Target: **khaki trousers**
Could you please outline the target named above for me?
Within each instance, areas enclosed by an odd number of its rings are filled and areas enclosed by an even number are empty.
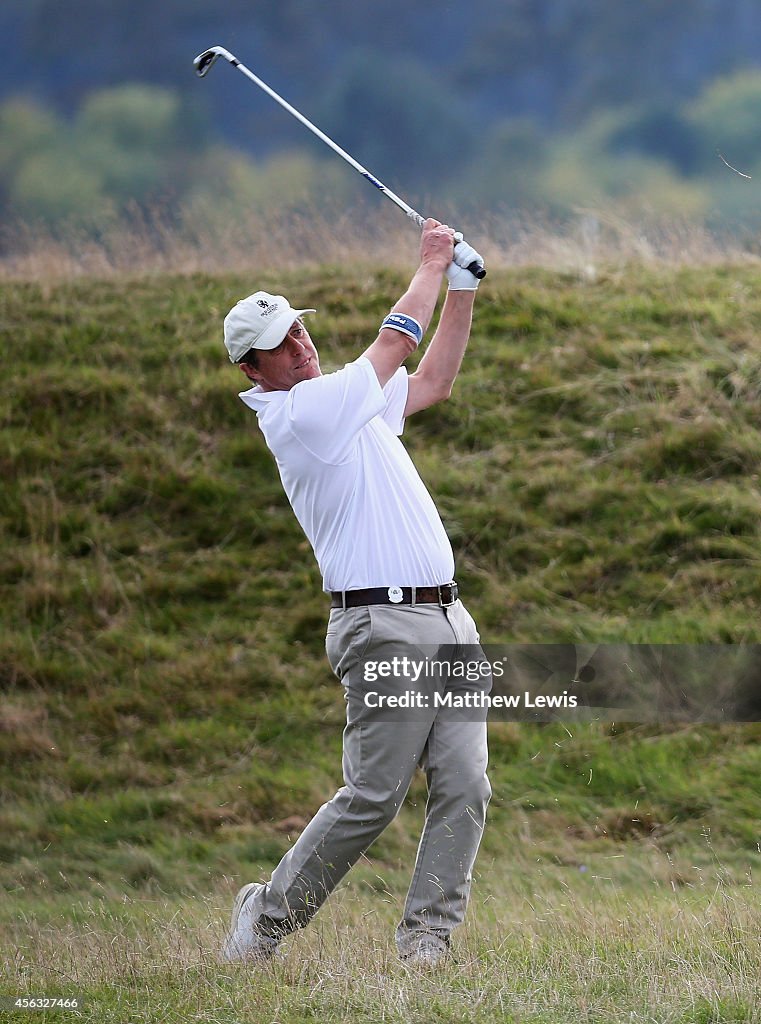
[[[317,813],[274,871],[271,880],[251,896],[256,924],[263,933],[280,936],[305,925],[353,864],[397,815],[418,764],[425,770],[428,789],[425,821],[403,915],[395,935],[400,954],[411,948],[420,932],[434,933],[448,942],[451,930],[463,920],[469,896],[472,869],[482,835],[491,788],[486,774],[487,748],[485,714],[463,718],[434,706],[409,712],[368,707],[364,695],[374,687],[365,680],[364,665],[368,659],[381,660],[420,648],[427,655],[436,647],[455,652],[460,645],[479,645],[475,622],[460,601],[445,609],[435,605],[373,606],[331,610],[325,647],[332,669],[344,685],[348,719],[343,735],[343,786]],[[416,691],[424,693],[448,688],[445,680],[423,677],[414,684]],[[402,690],[412,683],[391,682]],[[382,688],[389,693],[388,678]]]

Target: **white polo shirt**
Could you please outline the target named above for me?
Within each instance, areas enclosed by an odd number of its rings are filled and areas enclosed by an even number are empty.
[[[363,356],[338,371],[300,382],[288,391],[263,391],[257,386],[239,395],[246,405],[255,410],[268,447],[274,454],[286,495],[315,553],[326,592],[374,587],[438,585],[454,578],[453,552],[436,507],[398,436],[402,433],[408,388],[406,370],[401,367],[382,390],[372,364]]]

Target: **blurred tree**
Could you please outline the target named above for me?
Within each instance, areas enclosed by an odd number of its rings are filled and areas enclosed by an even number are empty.
[[[86,100],[75,122],[75,132],[79,140],[82,156],[94,173],[99,174],[105,191],[120,205],[135,201],[144,205],[160,202],[165,203],[175,201],[186,189],[191,163],[183,149],[187,144],[182,118],[181,104],[176,94],[166,89],[133,84],[96,92]]]
[[[60,111],[72,113],[90,90],[137,80],[199,94],[190,87],[189,58],[218,38],[294,102],[319,105],[348,54],[361,46],[384,66],[384,89],[397,77],[397,62],[416,63],[445,90],[457,89],[484,127],[508,118],[530,117],[564,129],[579,124],[601,106],[661,103],[674,106],[695,96],[707,80],[761,62],[761,7],[756,0],[642,0],[639,4],[585,0],[481,0],[476,8],[433,0],[387,0],[383,5],[351,0],[280,0],[273,4],[236,0],[163,0],[161,4],[146,0],[80,0],[69,4],[54,0],[5,0],[0,6],[0,22],[6,50],[4,92],[20,88],[45,98]],[[218,77],[205,91],[214,106],[214,120],[232,141],[240,131],[240,113],[234,109],[240,86],[231,75]],[[292,144],[286,121],[274,117],[266,139]],[[344,138],[344,123],[332,126]]]
[[[548,154],[546,135],[534,122],[528,120],[504,121],[487,138],[471,157],[471,162],[457,184],[459,193],[464,200],[476,198],[481,205],[492,207],[497,205],[525,209],[544,203],[541,174]]]
[[[9,191],[9,203],[13,212],[28,222],[44,222],[49,228],[67,222],[91,228],[102,227],[115,213],[114,204],[104,192],[102,179],[98,172],[87,166],[75,149],[58,145],[32,155],[22,162]]]
[[[19,98],[8,100],[0,106],[0,182],[4,184],[15,175],[19,162],[57,142],[62,134],[63,126],[53,114],[29,100]]]
[[[561,211],[574,206],[605,206],[612,200],[616,202],[619,209],[634,214],[645,209],[650,212],[688,217],[700,217],[705,213],[708,203],[706,192],[697,182],[685,182],[664,162],[640,155],[613,156],[605,151],[604,141],[608,136],[616,115],[608,115],[595,118],[585,131],[570,135],[553,143],[541,181],[542,193]]]
[[[472,30],[457,54],[456,79],[467,87],[469,96],[492,116],[509,109],[513,115],[530,115],[558,128],[578,124],[602,107],[665,103],[674,106],[695,96],[705,82],[740,65],[757,64],[761,56],[761,9],[755,0],[681,0],[642,0],[639,4],[611,3],[606,0],[494,0],[481,0]]]
[[[20,204],[24,216],[29,217],[30,211],[25,199],[17,194],[16,183],[24,165],[40,154],[60,144],[63,137],[63,125],[50,113],[29,100],[19,98],[6,101],[0,108],[0,214],[21,213],[21,209],[14,211],[12,206]]]
[[[408,190],[413,186],[429,188],[434,182],[456,179],[472,155],[476,133],[465,106],[457,92],[448,87],[444,79],[426,71],[424,67],[411,60],[395,58],[391,72],[387,56],[370,51],[354,51],[337,70],[323,97],[318,123],[341,145],[387,184]]]
[[[265,214],[300,210],[308,213],[317,207],[332,206],[344,196],[349,180],[356,177],[335,161],[320,161],[300,152],[283,153],[257,164],[242,154],[216,148],[212,157],[207,156],[198,181],[186,196],[181,212],[182,220],[189,229],[202,235],[223,237],[233,224],[246,219],[252,214]]]
[[[716,165],[716,153],[719,149],[729,162],[739,167],[755,163],[761,156],[761,71],[747,70],[733,75],[720,78],[710,83],[696,101],[688,107],[688,115],[701,139],[701,150],[704,168]]]
[[[696,128],[679,110],[658,103],[620,112],[618,125],[612,127],[605,146],[608,152],[617,156],[640,154],[666,160],[678,171],[687,175],[694,173],[700,164],[702,141]]]
[[[71,125],[33,104],[20,100],[9,101],[0,108],[0,205],[5,212],[52,225],[66,220],[92,224],[98,218],[108,219],[136,203],[144,207],[156,205],[172,210],[196,179],[197,170],[195,146],[202,152],[208,145],[208,127],[197,113],[186,108],[172,91],[141,85],[129,85],[112,89],[99,90],[88,98]]]
[[[471,207],[543,207],[560,213],[577,204],[649,201],[653,209],[700,215],[706,210],[741,219],[753,198],[747,182],[721,167],[715,150],[755,177],[761,158],[755,125],[761,121],[761,73],[750,71],[722,77],[692,98],[708,64],[694,64],[680,33],[700,41],[700,54],[723,26],[718,0],[687,0],[684,9],[656,0],[623,8],[595,0],[512,0],[507,13],[497,0],[483,0],[476,20],[442,8],[436,30],[415,46],[434,9],[429,0],[412,9],[396,0],[364,17],[350,0],[329,0],[319,11],[304,0],[284,0],[261,14],[250,41],[253,67],[392,187],[418,206],[444,211],[453,200]],[[69,122],[26,100],[7,101],[0,109],[0,212],[56,222],[154,208],[183,217],[188,210],[234,219],[239,211],[305,208],[332,195],[360,199],[370,190],[264,96],[240,100],[240,76],[220,71],[202,91],[135,83],[100,89],[86,97]],[[146,36],[146,24],[162,30],[169,16],[179,33],[166,42],[185,84],[193,81],[188,58],[209,41],[217,13],[207,0],[169,0],[159,15],[143,0],[135,7],[118,0],[108,14],[92,0],[63,11],[51,0],[13,0],[13,26],[29,14],[36,33],[47,32],[44,64],[56,78],[87,19],[108,60],[77,43],[78,60],[93,60],[106,76],[149,74],[157,62]],[[724,15],[733,39],[761,20],[761,11],[742,0]],[[255,160],[212,139],[205,103],[217,108],[214,130],[234,130],[237,144],[254,148]],[[233,0],[220,17],[240,35],[251,13],[243,0]],[[80,95],[96,74],[89,65],[70,97]],[[681,105],[666,96],[675,75],[681,83],[674,94],[690,97]],[[681,70],[667,63],[670,54],[678,54]],[[283,152],[283,138],[301,150]],[[303,44],[310,47],[309,69],[305,68]],[[391,46],[401,25],[405,30],[398,46]],[[365,30],[364,49],[352,48]],[[326,30],[326,11],[338,20]],[[203,42],[196,46],[194,33],[203,29]],[[66,108],[64,88],[55,97]]]
[[[100,174],[85,165],[71,139],[65,124],[48,111],[26,99],[9,100],[0,107],[0,208],[4,214],[51,225],[68,217],[91,219],[107,215],[111,210],[104,194]]]
[[[125,151],[151,152],[160,155],[172,151],[180,141],[179,118],[179,102],[176,94],[167,90],[140,84],[129,84],[115,88],[99,90],[89,95],[82,106],[77,119],[78,126],[85,135],[93,135]]]

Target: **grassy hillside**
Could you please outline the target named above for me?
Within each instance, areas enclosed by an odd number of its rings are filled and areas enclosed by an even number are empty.
[[[326,603],[311,553],[290,511],[253,416],[236,397],[242,380],[225,359],[219,326],[228,307],[257,285],[319,309],[311,324],[327,370],[358,355],[405,282],[398,272],[327,267],[278,279],[195,276],[2,284],[0,313],[6,338],[1,400],[0,583],[0,883],[11,896],[0,912],[7,940],[47,959],[46,921],[81,939],[90,899],[112,908],[106,932],[154,927],[140,914],[125,925],[123,902],[216,895],[221,906],[240,879],[265,873],[339,781],[342,692],[323,655]],[[761,275],[751,267],[686,270],[632,268],[589,282],[538,270],[490,274],[479,298],[472,343],[452,400],[411,419],[404,437],[453,537],[464,597],[488,641],[742,642],[759,640],[759,457],[761,453]],[[521,907],[541,883],[579,957],[591,955],[561,894],[595,902],[595,879],[614,879],[626,895],[689,893],[708,900],[718,881],[746,899],[757,938],[761,754],[759,726],[674,729],[495,725],[491,737],[494,801],[479,868],[477,914],[489,915],[489,892],[502,892],[518,951]],[[359,901],[402,897],[419,827],[424,787],[418,779],[403,813],[352,875],[347,892]],[[526,986],[540,961],[550,971],[551,913],[532,940],[539,960],[524,963]],[[292,1004],[267,1003],[269,1019],[302,1019],[298,978]],[[324,1013],[349,1014],[353,994],[340,990]],[[663,929],[672,911],[659,904],[647,927]],[[742,987],[735,1019],[751,1019]],[[718,983],[708,970],[708,1021]],[[190,916],[205,935],[207,909]]]

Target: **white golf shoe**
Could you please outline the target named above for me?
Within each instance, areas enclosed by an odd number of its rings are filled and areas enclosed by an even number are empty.
[[[421,969],[432,969],[437,967],[449,957],[449,948],[446,942],[439,937],[430,933],[423,933],[418,936],[400,952],[400,958],[405,965]]]
[[[249,883],[241,888],[237,894],[232,911],[230,928],[222,947],[219,958],[223,962],[237,962],[264,963],[274,956],[278,946],[278,940],[257,931],[253,916],[253,902],[250,898],[262,886],[255,883]]]

